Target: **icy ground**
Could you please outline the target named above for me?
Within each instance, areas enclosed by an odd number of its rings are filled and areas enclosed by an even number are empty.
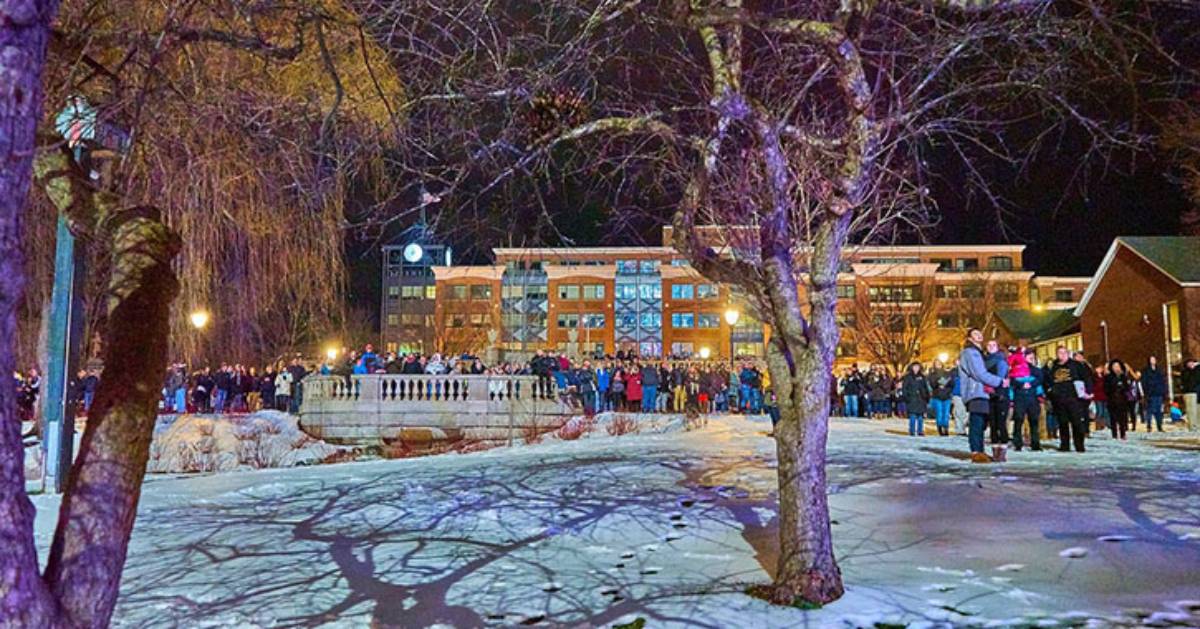
[[[1013,451],[1007,464],[974,465],[954,457],[966,450],[966,438],[897,436],[900,423],[836,419],[830,438],[830,484],[834,540],[848,591],[843,599],[815,612],[773,607],[741,593],[748,583],[768,581],[775,551],[774,442],[764,435],[770,424],[730,416],[695,431],[593,438],[462,455],[148,480],[145,489],[115,619],[117,626],[472,626],[525,624],[603,626],[645,617],[648,626],[767,627],[941,626],[1137,626],[1172,623],[1200,627],[1200,452],[1152,447],[1140,431],[1126,444],[1095,436],[1086,455]],[[39,548],[46,549],[57,504],[52,496],[37,496]]]

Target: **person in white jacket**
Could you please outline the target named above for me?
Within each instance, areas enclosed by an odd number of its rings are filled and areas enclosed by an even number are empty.
[[[292,373],[285,369],[280,371],[275,380],[275,400],[277,409],[286,411],[289,408],[292,391],[293,379]]]

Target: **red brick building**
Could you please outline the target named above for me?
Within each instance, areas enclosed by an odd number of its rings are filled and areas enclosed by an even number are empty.
[[[1140,369],[1152,354],[1176,371],[1184,358],[1200,356],[1200,237],[1118,237],[1112,244],[1075,311],[1079,317],[1085,354],[1093,364],[1117,358]]]

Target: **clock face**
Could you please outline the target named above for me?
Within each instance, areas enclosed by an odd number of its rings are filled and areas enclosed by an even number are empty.
[[[404,248],[403,252],[406,260],[411,263],[415,263],[421,260],[423,253],[422,247],[416,243],[411,243]]]

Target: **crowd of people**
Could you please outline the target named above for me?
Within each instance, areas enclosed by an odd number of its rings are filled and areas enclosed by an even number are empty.
[[[985,432],[992,445],[1010,445],[1018,451],[1025,446],[1026,433],[1032,450],[1041,450],[1039,423],[1044,416],[1048,436],[1059,441],[1058,450],[1084,452],[1092,427],[1110,430],[1113,438],[1125,440],[1128,431],[1135,431],[1140,418],[1148,431],[1163,430],[1164,417],[1179,418],[1179,408],[1167,399],[1167,375],[1153,355],[1141,369],[1133,369],[1118,358],[1096,367],[1089,366],[1082,353],[1058,347],[1055,358],[1039,365],[1035,352],[1027,347],[1001,347],[995,340],[985,341],[981,330],[971,330],[957,361],[949,366],[935,359],[929,368],[913,362],[901,376],[893,377],[879,365],[863,371],[852,365],[838,381],[834,396],[844,415],[855,417],[907,416],[910,436],[923,436],[926,416],[934,419],[938,435],[967,434],[973,460],[984,461]],[[1181,393],[1200,393],[1200,367],[1194,358],[1184,362],[1179,382]]]

